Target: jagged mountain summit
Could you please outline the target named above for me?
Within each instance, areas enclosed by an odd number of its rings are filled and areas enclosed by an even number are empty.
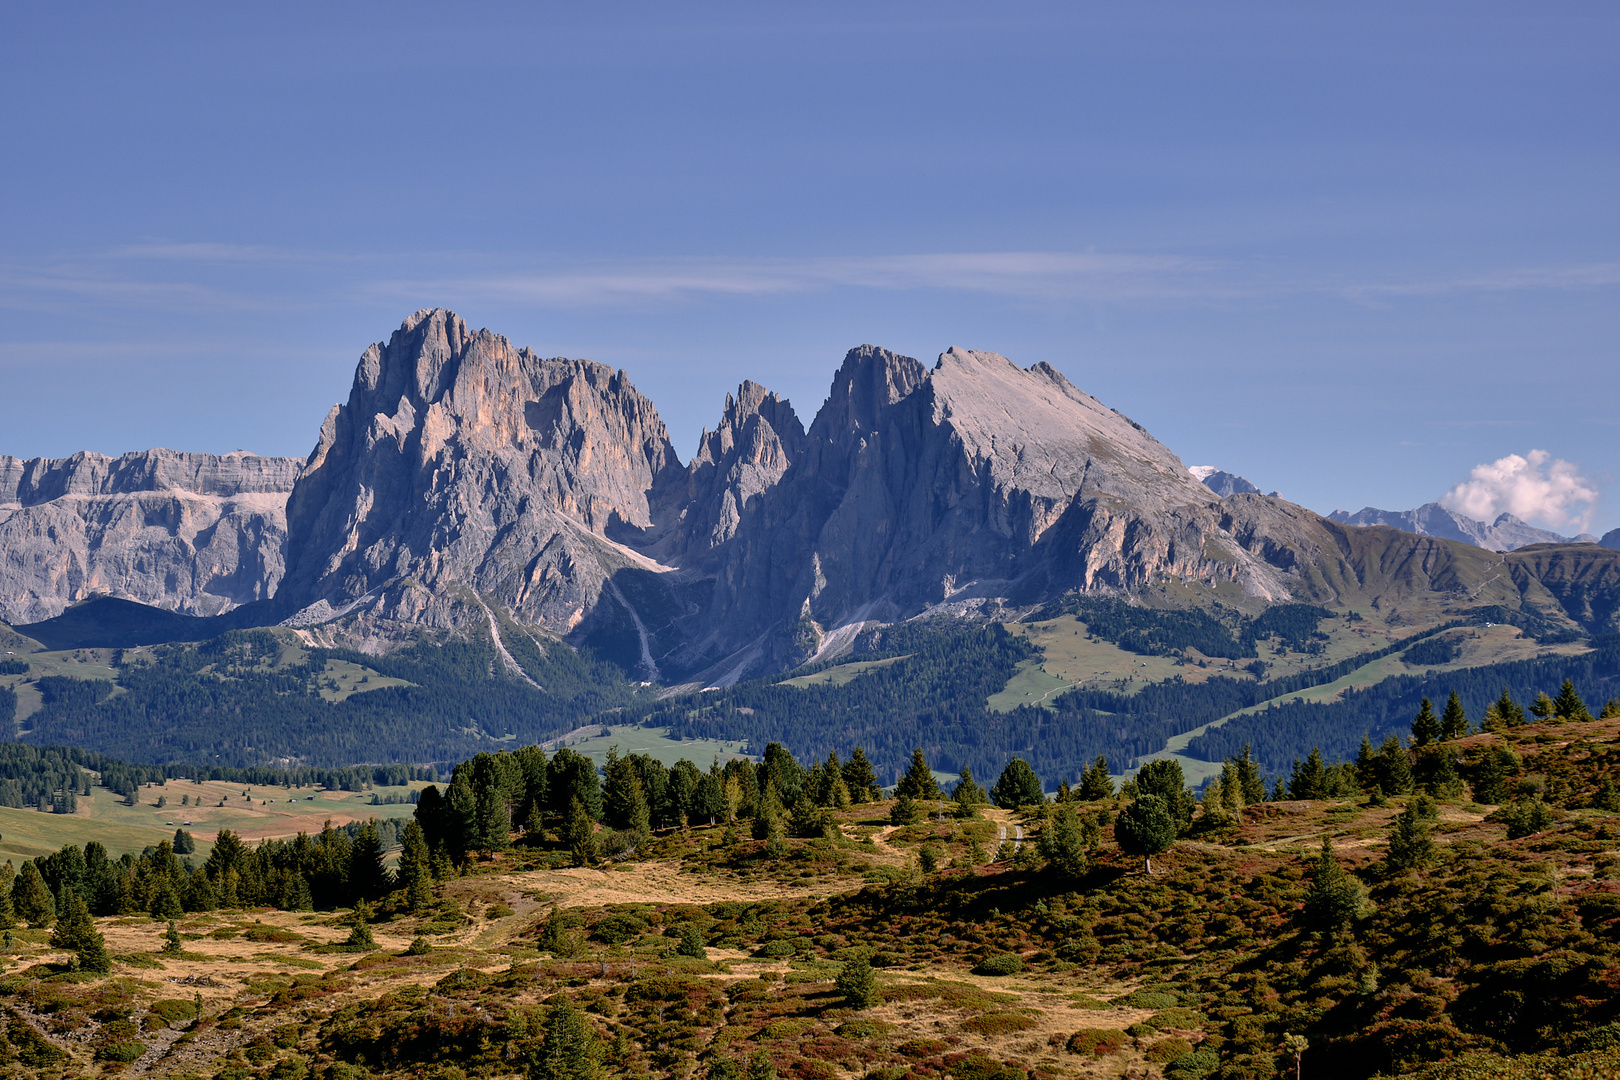
[[[1534,544],[1599,542],[1597,537],[1587,534],[1570,537],[1532,526],[1505,512],[1489,523],[1476,520],[1432,502],[1413,510],[1389,511],[1367,507],[1353,514],[1338,509],[1328,516],[1332,521],[1358,526],[1387,525],[1412,533],[1460,541],[1493,551],[1511,551]]]
[[[1214,466],[1191,466],[1188,471],[1207,487],[1223,498],[1235,494],[1261,494],[1261,489],[1246,478],[1220,469]]]
[[[84,452],[61,459],[0,457],[0,622],[28,623],[56,616],[72,604],[96,595],[107,594],[192,615],[215,615],[269,596],[281,581],[285,544],[285,505],[301,465],[300,460],[235,453],[221,456],[154,449],[116,457]]]
[[[211,614],[259,601],[232,616],[307,628],[312,638],[384,649],[425,627],[506,636],[563,635],[656,681],[722,684],[838,654],[863,626],[921,615],[1028,613],[1073,591],[1105,592],[1173,605],[1402,602],[1424,593],[1476,604],[1539,605],[1558,626],[1600,627],[1614,621],[1606,597],[1620,591],[1620,559],[1572,561],[1555,548],[1512,560],[1443,538],[1335,523],[1212,468],[1202,477],[1135,422],[1097,401],[1044,362],[1026,369],[995,353],[950,348],[931,366],[868,344],[848,352],[808,429],[787,400],[745,381],[683,466],[653,405],[617,370],[585,360],[541,357],[442,309],[419,311],[361,356],[348,400],[330,412],[307,461],[153,453],[42,464],[0,459],[0,536],[6,621],[30,623],[96,591],[186,613]]]

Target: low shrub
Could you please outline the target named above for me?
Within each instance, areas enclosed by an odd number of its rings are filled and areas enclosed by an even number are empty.
[[[1124,1032],[1116,1029],[1083,1029],[1070,1036],[1065,1046],[1068,1052],[1076,1054],[1088,1054],[1099,1057],[1118,1053],[1125,1043],[1126,1039]]]
[[[1025,1013],[1007,1010],[986,1013],[961,1022],[961,1027],[965,1030],[989,1037],[1012,1034],[1018,1032],[1028,1030],[1036,1025],[1035,1021]]]
[[[1219,1058],[1215,1052],[1207,1050],[1200,1050],[1189,1053],[1170,1062],[1165,1068],[1165,1076],[1170,1080],[1192,1080],[1214,1073],[1219,1067]]]
[[[1175,994],[1161,991],[1148,991],[1140,990],[1111,999],[1111,1005],[1159,1011],[1174,1008],[1179,1005],[1179,999]]]
[[[1023,960],[1017,954],[1009,953],[1000,953],[990,955],[981,961],[973,970],[976,975],[1002,976],[1016,974],[1024,970]]]
[[[1192,1052],[1192,1045],[1186,1040],[1179,1037],[1171,1037],[1155,1043],[1149,1047],[1145,1054],[1146,1060],[1160,1064],[1165,1064],[1178,1059]]]

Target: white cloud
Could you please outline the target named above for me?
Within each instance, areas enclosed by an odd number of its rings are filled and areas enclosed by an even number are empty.
[[[1448,509],[1488,523],[1503,513],[1556,529],[1587,530],[1596,510],[1599,493],[1596,483],[1582,474],[1577,464],[1554,458],[1546,450],[1533,449],[1526,455],[1510,454],[1491,463],[1474,466],[1469,479],[1458,484],[1439,501]]]

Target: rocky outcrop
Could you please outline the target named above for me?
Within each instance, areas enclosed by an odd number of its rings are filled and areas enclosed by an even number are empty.
[[[1418,534],[1459,541],[1495,551],[1511,551],[1531,544],[1589,542],[1596,538],[1583,534],[1577,537],[1567,537],[1552,531],[1536,528],[1509,514],[1503,513],[1490,523],[1479,521],[1454,512],[1436,503],[1428,503],[1414,510],[1396,512],[1367,507],[1354,514],[1337,510],[1328,516],[1334,522],[1362,526],[1385,525]]]
[[[84,452],[62,459],[0,457],[0,620],[17,625],[54,617],[72,604],[92,596],[109,595],[191,615],[214,615],[271,595],[282,576],[285,533],[284,507],[300,466],[298,460],[237,453],[220,456],[155,449],[116,457]]]
[[[360,359],[349,401],[330,412],[288,504],[289,567],[276,601],[295,624],[362,608],[376,618],[440,626],[493,617],[483,609],[490,599],[518,621],[564,632],[575,627],[612,591],[614,574],[628,566],[659,574],[668,568],[609,537],[617,528],[632,536],[655,531],[653,489],[678,486],[685,478],[657,412],[620,371],[588,361],[540,357],[488,331],[471,332],[457,315],[441,309],[417,312],[383,345],[373,345]]]

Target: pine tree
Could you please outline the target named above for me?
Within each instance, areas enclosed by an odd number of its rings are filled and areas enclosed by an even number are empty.
[[[595,1080],[598,1074],[598,1040],[585,1015],[567,998],[563,998],[551,1011],[546,1020],[544,1044],[530,1069],[530,1080]]]
[[[111,969],[111,962],[103,937],[96,929],[87,905],[77,893],[70,890],[65,893],[64,910],[53,931],[51,944],[55,948],[75,953],[75,966],[80,970],[97,973],[108,973]]]
[[[1377,774],[1375,784],[1387,795],[1403,795],[1413,792],[1414,782],[1410,758],[1407,751],[1401,744],[1398,737],[1392,734],[1384,742],[1379,749]]]
[[[433,885],[429,853],[421,826],[413,820],[405,828],[401,837],[402,849],[398,864],[397,876],[400,884],[405,889],[405,904],[412,914],[423,914],[431,906],[433,897]]]
[[[1412,724],[1412,746],[1423,747],[1439,740],[1442,730],[1440,721],[1434,712],[1429,698],[1425,697],[1421,700],[1419,712]]]
[[[878,989],[876,977],[865,951],[860,951],[844,962],[836,978],[835,986],[847,1007],[855,1009],[865,1009],[881,1003],[881,995]]]
[[[174,920],[169,920],[164,945],[161,951],[167,955],[179,955],[183,950],[183,943]]]
[[[1414,773],[1417,787],[1432,797],[1450,799],[1460,797],[1463,792],[1463,784],[1456,766],[1456,761],[1451,751],[1439,746],[1426,747],[1419,754]]]
[[[1244,805],[1254,805],[1266,801],[1266,793],[1264,781],[1257,762],[1254,758],[1250,747],[1247,743],[1235,760],[1241,793]]]
[[[1357,783],[1363,790],[1370,790],[1379,784],[1379,776],[1377,758],[1368,734],[1364,733],[1353,769]]]
[[[1555,719],[1557,706],[1553,699],[1544,692],[1539,692],[1529,708],[1529,712],[1539,720]]]
[[[1441,717],[1441,739],[1447,741],[1463,738],[1469,734],[1470,726],[1458,693],[1454,689],[1449,695],[1446,705]]]
[[[1296,758],[1293,767],[1292,775],[1289,785],[1289,795],[1291,800],[1319,800],[1329,796],[1329,780],[1326,766],[1319,748],[1314,748],[1303,766]]]
[[[1553,714],[1559,719],[1574,722],[1588,722],[1594,719],[1577,692],[1571,679],[1566,678],[1563,682],[1559,693],[1554,702]]]
[[[1324,836],[1321,842],[1320,854],[1313,868],[1301,915],[1307,928],[1320,932],[1331,932],[1363,915],[1368,904],[1365,886],[1342,869],[1334,855],[1328,838]]]
[[[842,767],[843,778],[854,803],[864,803],[880,799],[881,795],[874,771],[862,747],[855,747],[850,758]]]
[[[1082,801],[1089,802],[1112,798],[1115,793],[1114,785],[1105,756],[1099,754],[1093,763],[1082,774],[1077,797]]]
[[[568,848],[576,866],[587,866],[596,862],[597,854],[595,835],[595,823],[588,813],[582,800],[576,797],[572,801],[568,817],[562,831],[561,840]]]
[[[1072,802],[1063,802],[1056,807],[1050,819],[1041,830],[1038,839],[1039,852],[1049,865],[1071,878],[1081,877],[1088,868],[1086,846],[1076,808]]]
[[[1504,688],[1499,698],[1488,707],[1480,729],[1487,732],[1501,732],[1513,727],[1522,726],[1525,722],[1525,713],[1512,698],[1508,689]]]
[[[682,928],[676,952],[679,955],[706,961],[707,955],[702,935],[694,924],[687,923]]]
[[[1597,719],[1603,720],[1620,718],[1620,698],[1610,698],[1606,703]]]
[[[377,829],[375,819],[368,819],[361,828],[353,843],[350,853],[348,881],[351,894],[363,900],[378,900],[392,888],[392,877],[384,863],[384,847]]]
[[[909,768],[900,781],[896,789],[896,796],[908,796],[919,801],[937,801],[944,797],[925,759],[922,750],[919,748],[914,750]]]
[[[983,788],[974,779],[970,768],[964,766],[960,774],[959,781],[952,795],[952,801],[961,806],[987,805],[989,801],[988,797]]]
[[[1139,769],[1133,779],[1137,794],[1153,794],[1161,798],[1177,824],[1179,832],[1185,833],[1190,826],[1197,805],[1186,786],[1185,777],[1180,762],[1174,759],[1156,759],[1147,762]]]
[[[1410,804],[1397,816],[1390,836],[1385,860],[1390,869],[1398,872],[1419,867],[1429,862],[1434,856],[1434,846],[1430,832],[1430,826],[1420,797]]]
[[[1146,873],[1151,874],[1151,857],[1168,849],[1174,842],[1179,832],[1176,819],[1162,797],[1155,794],[1142,794],[1121,812],[1115,822],[1115,836],[1122,851],[1144,857]]]
[[[48,926],[56,917],[56,906],[50,892],[33,861],[24,862],[12,890],[12,902],[16,915],[34,928]]]
[[[998,807],[1011,810],[1026,806],[1037,805],[1045,802],[1043,785],[1029,764],[1021,758],[1014,757],[1008,763],[989,792],[990,799]]]

